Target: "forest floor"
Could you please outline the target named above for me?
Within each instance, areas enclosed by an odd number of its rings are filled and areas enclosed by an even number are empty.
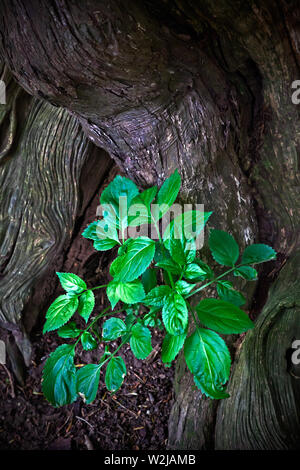
[[[100,383],[96,400],[87,406],[80,398],[73,404],[59,408],[52,407],[43,396],[41,388],[42,369],[48,356],[59,345],[73,340],[63,340],[54,332],[42,335],[45,312],[42,308],[37,324],[31,332],[32,352],[31,362],[26,371],[24,385],[18,383],[11,372],[10,365],[4,366],[0,364],[0,449],[29,450],[77,450],[95,449],[114,450],[162,450],[166,448],[169,416],[173,398],[173,387],[174,367],[166,368],[160,359],[160,351],[162,340],[162,333],[158,330],[152,330],[152,341],[153,351],[145,361],[136,360],[127,344],[120,352],[126,362],[127,372],[123,385],[116,394],[108,394],[104,382],[104,373],[100,377]],[[39,306],[46,299],[46,308],[62,291],[54,271],[75,273],[84,279],[90,287],[107,283],[109,279],[109,266],[116,252],[95,252],[91,242],[80,236],[85,227],[94,220],[102,187],[100,186],[85,209],[84,215],[77,220],[71,243],[66,249],[62,257],[56,260],[43,284],[39,282],[39,289],[36,301]],[[80,347],[74,363],[78,366],[98,362],[103,352],[101,347],[93,351],[85,352]],[[96,297],[95,314],[108,304],[103,291],[95,291]],[[108,185],[118,171],[113,167],[103,185]],[[0,339],[4,339],[10,334],[0,329]],[[53,290],[51,276],[55,279]]]
[[[42,369],[47,357],[63,340],[57,341],[57,336],[53,334],[47,337],[37,334],[33,346],[33,357],[24,386],[18,385],[10,373],[11,379],[4,367],[0,365],[0,449],[35,450],[51,449],[56,450],[96,449],[115,450],[159,450],[166,449],[168,420],[172,398],[173,368],[166,368],[159,358],[159,330],[153,341],[154,350],[146,362],[135,359],[128,346],[123,353],[127,368],[127,375],[121,389],[115,394],[109,394],[104,384],[104,375],[102,374],[96,401],[86,406],[80,398],[74,404],[54,409],[46,400],[41,391],[41,381]],[[83,352],[77,356],[76,364],[95,362],[100,356],[100,351]]]

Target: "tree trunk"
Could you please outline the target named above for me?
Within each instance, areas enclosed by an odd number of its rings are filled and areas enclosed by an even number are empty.
[[[2,70],[6,85],[7,104],[0,106],[0,132],[2,139],[0,153],[0,238],[1,242],[0,259],[0,325],[11,331],[22,353],[26,366],[30,363],[31,346],[28,336],[36,320],[52,293],[56,282],[54,273],[63,261],[73,235],[76,218],[81,217],[111,164],[109,157],[90,143],[82,131],[78,121],[62,108],[55,107],[46,102],[29,96],[13,81],[7,69]],[[21,369],[17,366],[16,349],[10,355],[17,377],[21,381]],[[92,170],[87,182],[83,180]]]
[[[179,358],[175,383],[176,400],[170,418],[169,448],[191,449],[222,448],[247,449],[296,448],[300,433],[297,400],[300,390],[296,372],[291,373],[287,352],[299,331],[299,268],[299,150],[300,140],[298,107],[291,100],[291,83],[299,77],[300,40],[299,21],[300,9],[296,1],[270,1],[202,0],[164,1],[153,0],[128,2],[91,0],[85,1],[3,0],[0,22],[0,51],[18,83],[29,93],[67,109],[71,114],[51,106],[52,114],[63,113],[76,134],[79,120],[86,135],[116,161],[122,170],[144,187],[161,181],[177,167],[183,178],[182,201],[204,203],[206,210],[213,210],[210,226],[230,230],[242,247],[254,241],[270,243],[279,253],[278,260],[260,271],[260,279],[254,289],[249,289],[249,313],[257,320],[255,329],[244,338],[226,338],[236,359],[229,386],[231,398],[219,402],[206,399],[192,388],[190,376]],[[52,132],[47,129],[38,136],[41,142]],[[39,110],[50,105],[39,101],[33,101]],[[66,140],[72,147],[77,141],[73,134]],[[50,184],[52,177],[44,168],[46,181]],[[64,199],[56,198],[49,204],[64,203]],[[74,168],[79,176],[81,165],[78,161]],[[37,177],[44,178],[42,168]]]

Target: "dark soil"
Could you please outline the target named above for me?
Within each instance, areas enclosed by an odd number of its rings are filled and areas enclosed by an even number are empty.
[[[145,361],[136,360],[127,344],[121,351],[127,367],[127,375],[121,389],[114,395],[108,393],[104,384],[104,373],[101,377],[97,398],[92,404],[86,406],[80,398],[74,404],[58,408],[52,407],[43,396],[41,389],[41,381],[43,365],[49,355],[58,345],[73,340],[62,340],[55,332],[42,336],[42,329],[46,310],[51,302],[62,293],[54,271],[72,272],[82,277],[90,287],[108,283],[109,277],[108,268],[116,253],[112,252],[95,252],[91,242],[81,236],[83,229],[94,220],[101,190],[117,174],[114,168],[108,176],[103,186],[98,189],[85,208],[84,215],[77,220],[71,242],[60,259],[55,260],[47,278],[40,282],[38,290],[33,296],[35,305],[44,305],[38,321],[30,335],[33,349],[31,364],[27,370],[24,385],[20,385],[11,371],[10,363],[6,366],[0,365],[0,449],[31,450],[74,450],[98,449],[113,450],[161,450],[166,448],[168,421],[172,401],[174,368],[165,368],[160,359],[160,348],[163,334],[158,330],[152,330],[152,339],[153,351]],[[77,366],[98,362],[103,352],[101,348],[87,353],[79,347],[75,362]],[[96,305],[94,311],[97,315],[107,304],[105,292],[96,290]],[[0,329],[0,338],[4,339],[11,334]],[[27,312],[32,311],[29,304]]]
[[[51,334],[44,338],[40,333],[35,338],[33,359],[24,387],[19,386],[12,376],[10,381],[6,368],[0,367],[0,449],[98,449],[115,450],[164,449],[166,445],[168,418],[171,403],[173,370],[165,368],[159,358],[159,346],[156,339],[159,334],[157,330],[153,336],[153,353],[147,361],[139,361],[134,358],[128,345],[122,354],[127,366],[127,376],[121,389],[114,396],[108,393],[104,384],[104,373],[101,378],[97,398],[92,404],[86,406],[80,398],[74,404],[59,408],[54,408],[46,401],[41,392],[41,374],[45,360],[58,344],[56,334]],[[85,364],[99,360],[101,353],[98,349],[96,352],[80,352],[77,356],[76,364]]]

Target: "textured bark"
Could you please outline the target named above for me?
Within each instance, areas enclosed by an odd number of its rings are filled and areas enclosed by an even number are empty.
[[[6,106],[1,106],[1,116],[0,120],[2,143],[0,167],[0,184],[1,188],[0,201],[0,317],[1,325],[13,331],[16,340],[23,354],[26,364],[30,359],[30,345],[27,335],[43,305],[35,309],[30,302],[34,287],[45,275],[50,267],[70,241],[76,218],[85,206],[89,193],[99,186],[99,181],[107,169],[109,158],[87,140],[77,120],[62,108],[54,107],[48,103],[29,96],[12,81],[7,70],[5,76],[8,100]],[[80,191],[80,177],[83,169],[91,158],[97,168],[93,172],[94,178],[89,176],[89,186],[85,185],[84,192]],[[24,329],[24,315],[26,309],[30,311],[30,320]],[[48,296],[52,290],[48,284]],[[26,120],[26,126],[21,125]]]
[[[300,252],[299,251],[287,261],[270,291],[269,298],[256,324],[255,329],[247,334],[234,369],[228,390],[231,395],[229,399],[221,403],[218,409],[216,428],[216,449],[300,449],[300,418],[299,407],[300,389],[299,385],[300,367],[292,364],[290,351],[292,342],[300,337],[300,290],[299,286],[300,266]]]
[[[90,0],[86,1],[3,0],[0,21],[0,50],[16,79],[28,92],[66,108],[76,115],[88,137],[112,156],[122,169],[143,187],[160,181],[177,167],[183,178],[182,201],[204,203],[207,210],[215,211],[209,225],[231,231],[242,247],[255,240],[272,244],[279,253],[278,260],[262,269],[255,293],[249,289],[249,310],[253,316],[259,315],[267,299],[269,285],[279,276],[253,332],[246,336],[230,384],[231,398],[220,403],[205,399],[191,387],[191,379],[179,360],[176,382],[176,401],[171,415],[169,447],[174,448],[294,448],[297,444],[289,439],[287,429],[299,429],[297,403],[300,383],[292,379],[282,355],[292,341],[291,334],[298,311],[289,300],[278,310],[278,299],[290,298],[290,273],[294,272],[299,246],[299,150],[300,140],[298,107],[291,102],[291,82],[299,77],[300,52],[299,7],[296,1],[245,1],[227,0],[135,1],[131,2]],[[227,338],[234,355],[235,338]],[[275,345],[280,340],[277,359],[274,363]],[[276,387],[271,399],[268,391]],[[283,389],[285,400],[279,395]]]

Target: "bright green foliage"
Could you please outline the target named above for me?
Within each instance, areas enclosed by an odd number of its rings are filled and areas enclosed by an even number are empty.
[[[126,373],[126,366],[124,361],[122,357],[118,356],[114,356],[109,360],[106,370],[105,379],[105,383],[108,390],[114,392],[118,390],[121,386],[124,380]]]
[[[170,176],[170,177],[166,179],[159,191],[157,197],[157,204],[160,206],[165,206],[165,209],[161,210],[159,214],[159,217],[155,217],[156,219],[161,217],[165,214],[175,201],[179,192],[181,184],[181,178],[177,170]]]
[[[107,288],[107,295],[111,303],[112,308],[114,308],[117,302],[120,300],[128,304],[132,304],[140,302],[144,299],[145,295],[144,289],[142,284],[140,280],[136,280],[131,282],[120,282],[114,281],[110,282]]]
[[[79,303],[77,297],[71,298],[66,295],[61,295],[51,304],[46,314],[46,318],[47,320],[45,324],[43,329],[43,333],[54,330],[59,328],[67,322],[73,315],[76,311]]]
[[[178,335],[183,334],[186,329],[188,322],[188,309],[186,303],[184,299],[181,295],[176,292],[172,292],[165,300],[162,311],[162,316],[163,322],[168,333],[172,335]]]
[[[110,249],[119,244],[118,235],[117,229],[115,224],[109,224],[104,220],[100,221],[96,221],[92,223],[86,228],[82,234],[85,238],[90,239],[94,241],[94,248],[98,251],[106,251]]]
[[[153,259],[155,251],[155,242],[147,237],[140,237],[129,241],[126,246],[126,251],[115,259],[111,266],[110,272],[114,279],[121,282],[124,281],[129,282],[138,278],[148,267]]]
[[[60,406],[74,402],[77,398],[76,387],[76,370],[74,364],[74,346],[72,345],[63,344],[54,351],[47,360],[43,372],[42,390],[48,401],[54,406]]]
[[[222,265],[227,266],[234,266],[239,256],[239,249],[238,245],[235,240],[231,235],[226,232],[219,230],[211,230],[209,240],[209,245],[212,255],[216,262]]]
[[[172,291],[169,286],[162,285],[156,287],[149,292],[145,298],[143,303],[148,306],[152,306],[162,308],[164,304],[166,298],[170,295]]]
[[[156,272],[157,270],[153,268],[149,268],[143,273],[141,278],[144,289],[147,294],[157,285],[157,277]]]
[[[97,348],[98,344],[97,342],[91,333],[85,330],[81,336],[81,343],[84,350],[92,350],[96,348]]]
[[[103,328],[103,340],[106,341],[112,341],[118,338],[124,334],[125,334],[126,330],[127,330],[126,325],[121,319],[113,317],[105,321]]]
[[[104,221],[108,223],[112,227],[120,229],[122,233],[128,225],[128,209],[134,197],[138,195],[139,191],[136,185],[130,180],[124,177],[118,175],[108,186],[102,193],[100,200],[102,206],[104,206]]]
[[[224,398],[229,396],[223,391],[223,386],[227,381],[229,377],[230,367],[230,355],[227,347],[223,339],[213,331],[201,328],[197,328],[193,334],[186,339],[184,346],[184,353],[187,365],[193,375],[196,384],[201,391],[211,398]]]
[[[194,260],[195,263],[199,265],[202,270],[203,270],[205,274],[202,276],[202,280],[214,280],[215,277],[214,274],[213,270],[205,263],[201,260],[197,258],[197,259]]]
[[[181,179],[177,169],[163,184],[159,191],[156,185],[141,192],[134,183],[125,177],[117,176],[102,193],[100,200],[103,210],[101,219],[91,223],[82,233],[85,238],[92,241],[94,248],[101,251],[119,248],[110,268],[111,281],[107,285],[92,287],[73,273],[57,273],[65,294],[58,297],[50,306],[46,314],[44,333],[57,329],[58,336],[73,344],[63,344],[52,353],[46,362],[43,373],[43,392],[48,401],[56,407],[74,402],[79,395],[88,404],[96,398],[101,370],[105,366],[105,383],[108,390],[114,393],[120,388],[126,375],[126,366],[123,358],[117,352],[128,343],[136,359],[145,360],[152,351],[152,333],[156,334],[156,328],[165,331],[161,354],[162,362],[169,366],[182,350],[188,367],[194,378],[195,383],[202,393],[215,400],[229,397],[224,388],[229,377],[231,361],[229,352],[224,341],[218,334],[239,334],[253,328],[254,324],[240,307],[247,303],[244,295],[235,288],[232,281],[238,277],[248,281],[257,280],[257,272],[251,265],[274,259],[277,255],[272,248],[263,244],[256,244],[246,247],[239,262],[240,252],[239,247],[232,235],[220,230],[210,230],[209,246],[217,273],[197,255],[197,244],[212,213],[190,210],[173,217],[170,223],[163,219],[160,227],[167,227],[161,235],[159,221],[172,208],[180,189]],[[95,355],[100,344],[104,345],[104,352],[97,364],[88,364],[75,370],[74,360],[75,350],[80,345],[84,351],[95,350]],[[95,302],[94,289],[106,289],[108,307],[94,314]],[[189,297],[200,294],[208,286],[216,288],[216,298],[202,298],[194,309],[190,304]],[[157,235],[157,240],[150,238],[150,232],[137,230],[136,237],[132,236],[133,231],[151,223]],[[219,274],[220,265],[230,267]],[[195,331],[188,336],[188,331]]]
[[[180,294],[182,295],[186,295],[190,293],[193,288],[194,288],[196,284],[191,284],[185,281],[181,280],[180,280],[176,282],[175,287],[176,291]]]
[[[172,240],[174,238],[178,240],[182,240],[182,243],[186,243],[186,240],[191,240],[197,237],[201,233],[205,226],[212,212],[205,213],[198,211],[194,210],[190,210],[182,213],[175,217],[170,223],[165,230],[163,237],[164,241],[168,240],[168,239]]]
[[[225,301],[212,298],[208,298],[203,300],[197,305],[196,309],[200,322],[206,326],[220,333],[227,334],[244,332],[254,327],[253,323],[243,311],[231,303]]]
[[[182,348],[186,338],[187,334],[187,333],[180,334],[175,336],[168,333],[167,333],[163,341],[162,348],[162,361],[165,363],[171,363],[175,358],[179,352]]]
[[[245,264],[256,264],[260,263],[274,259],[276,259],[276,253],[274,249],[267,245],[263,244],[253,244],[255,245],[247,246],[242,256],[242,263]]]
[[[225,301],[230,302],[235,305],[239,307],[245,304],[246,300],[244,296],[239,292],[237,290],[233,289],[232,283],[228,281],[218,281],[217,284],[217,292],[220,298],[221,299]]]
[[[80,296],[79,301],[78,311],[79,315],[83,317],[85,321],[86,322],[87,322],[94,308],[95,304],[95,297],[92,290],[87,290]]]
[[[250,281],[255,280],[257,280],[258,274],[256,270],[253,267],[249,266],[242,266],[240,267],[235,269],[234,271],[234,275],[237,276],[238,276]]]
[[[58,331],[58,336],[60,336],[62,338],[77,338],[78,336],[81,332],[81,330],[76,327],[76,323],[73,321],[72,321],[67,324],[63,325]]]
[[[100,377],[101,368],[101,364],[89,364],[82,367],[77,371],[76,378],[76,387],[77,391],[87,404],[91,403],[96,397],[98,389]]]
[[[133,353],[137,359],[146,359],[152,350],[151,339],[151,334],[150,330],[139,323],[138,323],[133,326],[131,330],[130,345],[131,349]]]
[[[56,273],[59,278],[62,287],[65,291],[69,293],[70,292],[76,294],[80,293],[87,289],[87,286],[85,282],[76,275],[71,273],[60,273],[58,272]]]
[[[184,275],[185,279],[192,280],[203,280],[201,279],[205,278],[206,272],[196,263],[190,263],[188,264],[187,264],[184,270]]]

